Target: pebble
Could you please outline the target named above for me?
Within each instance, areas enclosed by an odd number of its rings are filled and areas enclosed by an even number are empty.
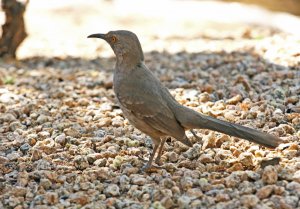
[[[121,175],[119,179],[120,185],[121,191],[122,189],[123,188],[128,186],[130,182],[130,178],[126,175],[122,175],[122,177]]]
[[[182,179],[181,177],[180,183],[183,190],[187,190],[193,187],[193,181],[191,177],[183,177]]]
[[[72,193],[70,194],[69,198],[71,203],[77,203],[75,204],[85,205],[90,201],[89,198],[89,197],[85,192],[79,191],[80,192]]]
[[[105,117],[107,118],[101,118],[98,120],[98,124],[96,125],[100,128],[101,127],[106,127],[110,125],[111,125],[112,121],[113,120],[109,117]]]
[[[79,156],[75,156],[74,161],[74,165],[77,169],[82,170],[83,170],[89,167],[89,163],[88,162],[87,157],[78,155]]]
[[[241,164],[243,163],[234,163],[229,169],[228,167],[228,172],[241,171],[245,170],[244,169],[243,165]]]
[[[284,196],[284,201],[288,207],[289,206],[291,208],[296,208],[300,205],[298,205],[299,199],[299,197],[295,196],[286,196],[285,198]]]
[[[32,152],[31,159],[31,161],[36,161],[42,158],[42,152],[40,150],[36,149],[35,148]]]
[[[8,158],[4,156],[0,156],[0,164],[4,164],[8,162],[10,160]]]
[[[133,184],[141,186],[145,184],[146,184],[147,180],[143,177],[136,175],[132,175],[130,176],[132,179],[132,184]]]
[[[13,152],[9,154],[8,153],[7,158],[11,161],[15,161],[19,159],[20,158],[20,154],[17,152]]]
[[[186,209],[190,208],[189,205],[191,201],[191,198],[190,198],[186,196],[180,196],[177,200],[178,205],[180,209]]]
[[[173,208],[175,205],[175,204],[171,197],[165,197],[159,201],[161,202],[161,203],[163,207],[161,208],[165,207],[163,208],[169,209]]]
[[[49,137],[50,137],[51,134],[47,131],[42,131],[38,133],[38,136],[43,139],[45,139]]]
[[[201,190],[197,188],[190,188],[192,189],[188,189],[186,193],[186,195],[192,198],[199,198],[203,196],[203,194]]]
[[[239,159],[238,159],[241,164],[246,167],[253,167],[254,165],[253,161],[254,157],[252,153],[248,152],[244,152],[239,155]]]
[[[104,193],[106,196],[111,197],[115,197],[120,195],[120,193],[118,185],[114,184],[111,184],[106,187],[108,188],[105,188]]]
[[[24,144],[20,146],[20,151],[24,154],[25,154],[29,151],[31,147],[28,143],[24,143]]]
[[[99,153],[92,153],[87,155],[87,159],[90,164],[93,164],[97,159],[101,158],[101,154]]]
[[[80,98],[78,102],[79,105],[82,106],[88,106],[89,104],[89,100],[85,98]]]
[[[36,166],[38,170],[51,170],[52,167],[51,166],[50,162],[48,162],[48,161],[44,159],[41,159],[36,162]]]
[[[67,141],[66,139],[66,135],[65,134],[61,134],[56,137],[55,138],[55,142],[61,145],[61,146],[65,146]]]
[[[273,195],[270,199],[271,202],[273,206],[273,208],[283,208],[292,209],[291,206],[287,205],[283,198],[282,197],[277,195]]]
[[[175,184],[175,183],[172,179],[168,178],[164,178],[160,183],[163,187],[171,189]]]
[[[226,101],[227,104],[235,105],[243,99],[241,95],[239,94],[237,94],[237,95],[231,98]]]
[[[191,160],[192,160],[199,157],[200,153],[201,146],[197,144],[195,145],[191,148],[189,149],[184,153],[183,152],[183,156]]]
[[[252,208],[256,206],[258,204],[259,200],[257,196],[253,195],[245,195],[241,197],[241,201],[244,207],[245,206],[247,208]]]
[[[49,117],[45,115],[39,115],[36,121],[39,125],[40,123],[40,125],[45,123],[49,121]]]
[[[41,186],[46,190],[50,189],[52,185],[52,183],[49,179],[43,178],[40,180],[40,186]]]
[[[9,113],[3,113],[5,114],[1,114],[0,118],[0,122],[3,123],[8,122],[8,123],[16,120],[16,118],[13,114]]]
[[[71,127],[72,128],[68,128],[64,130],[64,133],[68,136],[70,136],[76,138],[80,138],[81,136],[80,132],[76,129]]]
[[[262,176],[262,181],[266,184],[274,184],[276,183],[278,179],[278,175],[277,171],[274,166],[268,165],[270,166],[266,166],[263,171]]]
[[[227,135],[222,134],[221,136],[216,139],[216,147],[219,148],[226,142],[229,142],[230,141],[230,137]]]
[[[100,167],[104,167],[106,165],[107,161],[105,158],[100,158],[102,159],[95,160],[93,164],[96,166]]]
[[[228,111],[224,113],[224,117],[227,121],[232,122],[234,122],[236,118],[235,113],[235,111]]]
[[[218,194],[217,194],[215,198],[217,202],[226,202],[230,200],[230,198],[229,194],[224,193],[220,193]]]
[[[124,158],[120,156],[116,156],[113,161],[112,164],[113,167],[116,168],[120,168],[120,167],[122,164],[124,160]]]
[[[210,95],[206,92],[202,93],[199,95],[199,101],[203,103],[206,102],[210,101]]]
[[[300,170],[299,170],[295,172],[292,178],[294,179],[292,180],[298,183],[300,183]]]
[[[225,182],[226,186],[232,188],[236,187],[240,184],[241,180],[239,173],[235,172],[233,172],[233,173],[229,175],[229,176],[225,178]]]
[[[151,208],[156,209],[164,209],[164,207],[160,201],[156,201],[151,204]]]
[[[211,189],[211,185],[209,184],[208,180],[204,178],[200,178],[199,182],[198,183],[202,191],[207,191]]]
[[[179,161],[178,160],[178,156],[179,157],[177,153],[173,151],[172,152],[168,152],[168,155],[167,153],[169,161],[174,163],[175,162]]]
[[[209,134],[204,136],[202,140],[203,142],[203,144],[202,149],[204,150],[208,148],[212,148],[216,147],[216,138],[214,132],[210,132]]]
[[[13,121],[15,122],[11,122],[9,126],[10,130],[12,131],[16,131],[18,129],[23,129],[26,127],[24,126],[18,121]]]
[[[19,96],[8,91],[2,94],[0,94],[0,103],[3,103],[8,105],[16,103],[18,100],[19,102],[20,97]]]
[[[17,197],[22,197],[20,196],[25,197],[26,193],[27,193],[27,189],[23,187],[20,186],[16,186],[14,189],[13,187],[12,194]]]
[[[265,186],[261,188],[257,191],[256,195],[259,199],[263,199],[267,198],[271,195],[274,190],[275,186],[274,188],[274,185],[268,185],[266,186]]]
[[[289,190],[291,192],[295,192],[296,194],[300,194],[300,183],[295,181],[291,181],[293,182],[288,183],[286,187],[288,191]]]
[[[45,194],[45,198],[48,204],[53,205],[57,203],[58,203],[59,200],[58,195],[57,193],[53,192],[48,192]]]
[[[7,203],[7,205],[11,207],[9,208],[16,207],[18,206],[16,205],[20,205],[22,201],[23,200],[17,197],[9,196],[11,197],[7,198],[8,205]]]
[[[114,118],[113,117],[111,124],[112,126],[117,127],[123,127],[124,125],[124,119],[122,117],[118,116]]]
[[[202,163],[207,164],[205,163],[210,163],[214,162],[214,161],[213,157],[209,154],[201,154],[199,158],[199,161]]]
[[[37,141],[38,135],[36,134],[28,134],[27,138],[29,145],[34,146]]]

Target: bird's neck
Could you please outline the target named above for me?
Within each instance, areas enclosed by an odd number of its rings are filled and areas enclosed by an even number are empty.
[[[143,54],[134,54],[126,53],[118,56],[117,57],[117,65],[118,69],[128,70],[136,68],[136,66],[140,65],[144,60],[144,58]]]

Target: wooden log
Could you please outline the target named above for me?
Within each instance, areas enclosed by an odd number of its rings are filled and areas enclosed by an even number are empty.
[[[16,51],[19,46],[26,37],[27,35],[25,27],[24,18],[24,14],[28,0],[24,3],[20,2],[16,0],[2,0],[1,2],[2,10],[4,11],[5,15],[5,22],[2,26],[2,35],[0,41],[0,57],[8,58],[12,58],[15,59],[16,57]]]

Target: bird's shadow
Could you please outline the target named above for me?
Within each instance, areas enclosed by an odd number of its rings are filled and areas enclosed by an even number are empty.
[[[250,51],[216,52],[208,52],[190,53],[185,51],[176,53],[162,52],[153,51],[145,53],[145,60],[146,64],[164,84],[169,89],[183,88],[184,89],[194,89],[201,93],[206,92],[212,95],[212,101],[225,100],[239,94],[244,98],[249,98],[253,102],[258,102],[264,100],[278,108],[282,109],[283,111],[300,105],[300,101],[289,101],[289,97],[300,95],[300,64],[289,66],[284,66],[270,62],[254,52]],[[89,59],[69,57],[63,58],[34,57],[21,60],[15,64],[11,64],[1,63],[3,67],[11,66],[17,69],[23,69],[26,76],[19,73],[20,77],[15,79],[15,85],[27,88],[34,88],[38,93],[53,91],[57,89],[56,81],[62,82],[66,81],[75,82],[81,81],[81,85],[90,88],[99,88],[104,87],[106,90],[112,88],[112,76],[115,63],[115,58],[103,58]],[[31,77],[35,77],[35,83],[21,82]],[[27,73],[33,71],[35,73]]]

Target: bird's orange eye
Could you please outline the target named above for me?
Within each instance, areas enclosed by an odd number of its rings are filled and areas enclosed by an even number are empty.
[[[117,41],[117,38],[114,36],[111,37],[111,42],[114,43]]]

